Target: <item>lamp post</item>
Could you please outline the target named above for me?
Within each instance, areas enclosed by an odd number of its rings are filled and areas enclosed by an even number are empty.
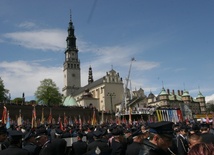
[[[111,114],[113,114],[113,108],[112,101],[112,97],[115,97],[116,96],[114,92],[110,92],[112,93],[108,92],[107,95],[108,96],[110,97],[111,109]]]

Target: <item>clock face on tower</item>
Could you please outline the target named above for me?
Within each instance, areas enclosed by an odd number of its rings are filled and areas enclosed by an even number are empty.
[[[75,77],[75,74],[73,72],[72,77]]]

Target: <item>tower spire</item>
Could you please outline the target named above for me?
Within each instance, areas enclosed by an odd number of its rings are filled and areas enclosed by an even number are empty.
[[[70,23],[72,21],[72,17],[71,8],[70,11]]]
[[[94,81],[93,78],[93,74],[91,66],[89,68],[88,83],[88,84],[92,83]]]

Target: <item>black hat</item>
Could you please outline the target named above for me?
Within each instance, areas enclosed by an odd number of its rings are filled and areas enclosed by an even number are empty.
[[[100,138],[98,137],[102,136],[102,132],[98,130],[97,130],[93,132],[93,134],[96,138]]]
[[[11,130],[9,133],[9,138],[12,140],[17,141],[22,139],[23,133],[20,131],[15,130]]]
[[[6,127],[5,126],[1,126],[0,129],[0,135],[3,134],[7,134],[8,133]]]
[[[24,138],[25,142],[26,140],[30,139],[30,138],[35,136],[35,134],[31,131],[30,130],[27,134],[26,133]]]
[[[119,136],[121,133],[119,129],[117,128],[116,128],[112,130],[112,135],[115,136]]]
[[[47,130],[45,128],[41,128],[37,130],[36,131],[36,139],[40,138],[42,135],[47,135]]]
[[[78,137],[83,138],[84,135],[82,134],[84,133],[78,132],[77,135]]]
[[[135,131],[132,135],[133,139],[134,138],[138,136],[143,134],[141,130],[139,129]]]
[[[150,132],[153,133],[159,134],[162,135],[172,135],[173,133],[173,128],[172,128],[174,123],[169,121],[160,121],[162,122],[151,123],[147,125],[150,127]]]
[[[62,135],[63,133],[63,132],[60,128],[56,128],[55,131],[55,135],[58,136]]]

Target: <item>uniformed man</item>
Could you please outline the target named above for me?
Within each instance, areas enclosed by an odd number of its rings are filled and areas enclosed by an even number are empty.
[[[37,144],[36,146],[35,133],[34,132],[30,130],[25,136],[24,138],[24,142],[23,149],[28,150],[26,151],[30,152],[31,155],[35,155],[36,154]]]
[[[6,149],[2,150],[0,153],[2,155],[30,155],[30,153],[28,151],[21,148],[22,146],[22,134],[23,136],[22,132],[14,130],[12,130],[11,132],[10,130],[9,136],[10,146]]]
[[[180,128],[179,135],[177,138],[177,145],[178,151],[178,155],[186,155],[188,154],[189,148],[187,139],[186,135],[187,137],[188,130],[186,125],[182,125]]]
[[[152,123],[148,124],[149,128],[153,130],[157,135],[157,139],[156,144],[157,142],[156,148],[151,148],[149,151],[148,155],[170,155],[175,153],[169,151],[169,149],[172,145],[173,134],[173,130],[172,125],[173,127],[173,122],[166,121],[162,121],[160,122]]]
[[[114,129],[113,129],[112,133],[114,138],[112,139],[111,146],[110,146],[112,150],[112,151],[111,155],[124,155],[126,151],[127,145],[126,141],[125,140],[125,136],[124,138],[123,132],[121,128],[116,128]]]
[[[79,132],[77,135],[77,141],[72,144],[72,155],[82,155],[87,152],[87,143],[84,141],[82,141],[83,135],[83,134]]]
[[[101,140],[102,136],[102,132],[98,130],[97,130],[93,132],[94,138],[95,140],[89,144],[88,145],[88,146],[86,154],[89,155],[93,155],[97,154],[104,155],[110,155],[111,153],[111,149],[106,142]]]
[[[209,125],[210,124],[204,123],[202,123],[201,125],[200,132],[201,130],[202,142],[209,144],[211,143],[214,144],[214,135],[208,131],[210,130]]]
[[[127,146],[126,155],[138,155],[140,151],[140,150],[142,147],[142,141],[143,137],[142,136],[143,134],[141,130],[138,130],[138,131],[134,133],[133,138],[133,142],[129,145]]]
[[[37,144],[40,148],[39,153],[39,155],[43,155],[47,154],[52,150],[46,149],[47,147],[50,143],[50,141],[48,137],[47,132],[45,128],[39,128],[36,132],[36,136],[37,134],[36,138]]]

